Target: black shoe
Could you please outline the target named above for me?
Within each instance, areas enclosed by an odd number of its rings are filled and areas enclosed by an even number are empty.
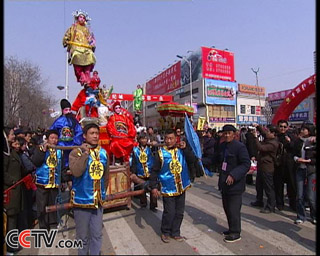
[[[253,202],[251,202],[250,205],[256,207],[263,207],[264,206],[263,202],[257,201]]]
[[[224,239],[225,242],[230,243],[235,242],[241,240],[241,236],[239,235],[227,235]]]
[[[151,211],[155,213],[158,211],[156,208],[150,208]]]
[[[274,212],[274,210],[272,211],[268,208],[266,208],[262,210],[261,209],[260,213],[269,214],[273,212]]]
[[[225,236],[226,236],[230,235],[230,231],[228,230],[224,231],[221,233]]]
[[[276,206],[276,207],[279,211],[283,211],[284,210],[284,206],[278,205],[280,206]]]
[[[163,234],[161,236],[161,240],[165,243],[169,243],[170,241],[170,240],[169,236],[167,236]]]

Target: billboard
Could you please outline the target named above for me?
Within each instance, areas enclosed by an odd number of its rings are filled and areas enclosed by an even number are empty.
[[[179,61],[168,68],[152,79],[147,82],[146,85],[146,94],[153,95],[161,95],[166,94],[172,91],[181,87],[181,62]]]
[[[206,104],[210,104],[231,105],[236,105],[236,92],[237,86],[236,82],[231,82],[219,80],[208,79],[204,79],[205,85]]]
[[[252,94],[256,95],[265,96],[265,88],[260,86],[256,86],[244,84],[239,84],[238,87],[238,91],[242,93],[248,94]]]
[[[205,78],[230,81],[232,82],[235,81],[234,62],[234,54],[231,52],[223,50],[219,50],[214,48],[201,47],[202,53],[202,77]]]

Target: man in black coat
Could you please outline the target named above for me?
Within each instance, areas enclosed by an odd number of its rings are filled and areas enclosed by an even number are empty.
[[[219,178],[219,187],[221,190],[223,207],[227,217],[229,230],[223,232],[225,242],[233,242],[241,240],[240,232],[241,234],[241,214],[240,212],[242,204],[242,195],[245,190],[246,174],[249,170],[251,164],[248,152],[245,145],[235,139],[236,129],[233,125],[225,125],[222,130],[225,141],[220,145],[218,154],[219,162],[221,165],[221,172]]]
[[[277,137],[279,141],[283,146],[283,150],[281,153],[281,157],[279,163],[277,163],[274,173],[274,183],[275,189],[276,205],[279,211],[283,210],[284,206],[284,184],[287,183],[287,192],[289,201],[289,205],[292,210],[296,211],[296,195],[297,191],[296,184],[296,169],[294,168],[293,151],[294,146],[295,142],[295,139],[293,135],[289,133],[289,126],[287,120],[279,120],[277,124],[279,133]]]
[[[257,150],[256,144],[255,142],[255,138],[252,132],[255,130],[255,127],[249,126],[248,129],[247,133],[245,134],[246,140],[246,144],[245,142],[249,155],[249,156],[252,161],[256,161],[258,151]],[[253,183],[253,176],[252,174],[248,174],[246,177],[246,182],[247,184],[252,185]]]

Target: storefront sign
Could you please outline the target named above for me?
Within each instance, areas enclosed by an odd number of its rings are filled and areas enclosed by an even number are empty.
[[[152,101],[159,102],[164,102],[173,101],[173,96],[171,95],[142,95],[142,100],[152,102]],[[133,101],[134,99],[133,95],[132,94],[128,94],[112,93],[109,98],[109,99],[113,100],[117,100],[121,101],[125,100],[126,101]]]
[[[267,122],[265,116],[256,116],[242,115],[238,115],[237,118],[237,124],[244,125],[249,125],[253,123],[263,124],[263,125],[267,124]]]
[[[234,54],[228,51],[220,50],[213,48],[201,47],[202,53],[202,74],[203,78],[207,78],[220,80],[231,81],[235,81],[234,70]]]
[[[209,121],[211,122],[218,123],[235,123],[235,118],[225,117],[209,117]]]
[[[238,84],[238,91],[242,93],[258,95],[263,96],[265,96],[265,88],[260,86],[256,86],[244,84]]]
[[[291,89],[287,90],[285,90],[277,92],[271,93],[268,94],[268,97],[269,101],[273,101],[278,100],[285,99],[287,95],[289,95],[291,91]]]
[[[289,117],[289,121],[305,121],[309,120],[309,112],[294,112],[296,113],[292,113]]]

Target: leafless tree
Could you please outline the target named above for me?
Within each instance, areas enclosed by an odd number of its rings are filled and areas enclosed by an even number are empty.
[[[52,107],[54,103],[54,99],[48,95],[44,91],[46,80],[42,78],[41,72],[39,67],[27,61],[21,61],[15,57],[6,57],[4,65],[4,125],[17,125],[20,121],[22,125],[34,129],[38,127],[47,128],[52,122],[52,118],[50,117],[48,109]],[[45,110],[46,114],[42,114]]]

